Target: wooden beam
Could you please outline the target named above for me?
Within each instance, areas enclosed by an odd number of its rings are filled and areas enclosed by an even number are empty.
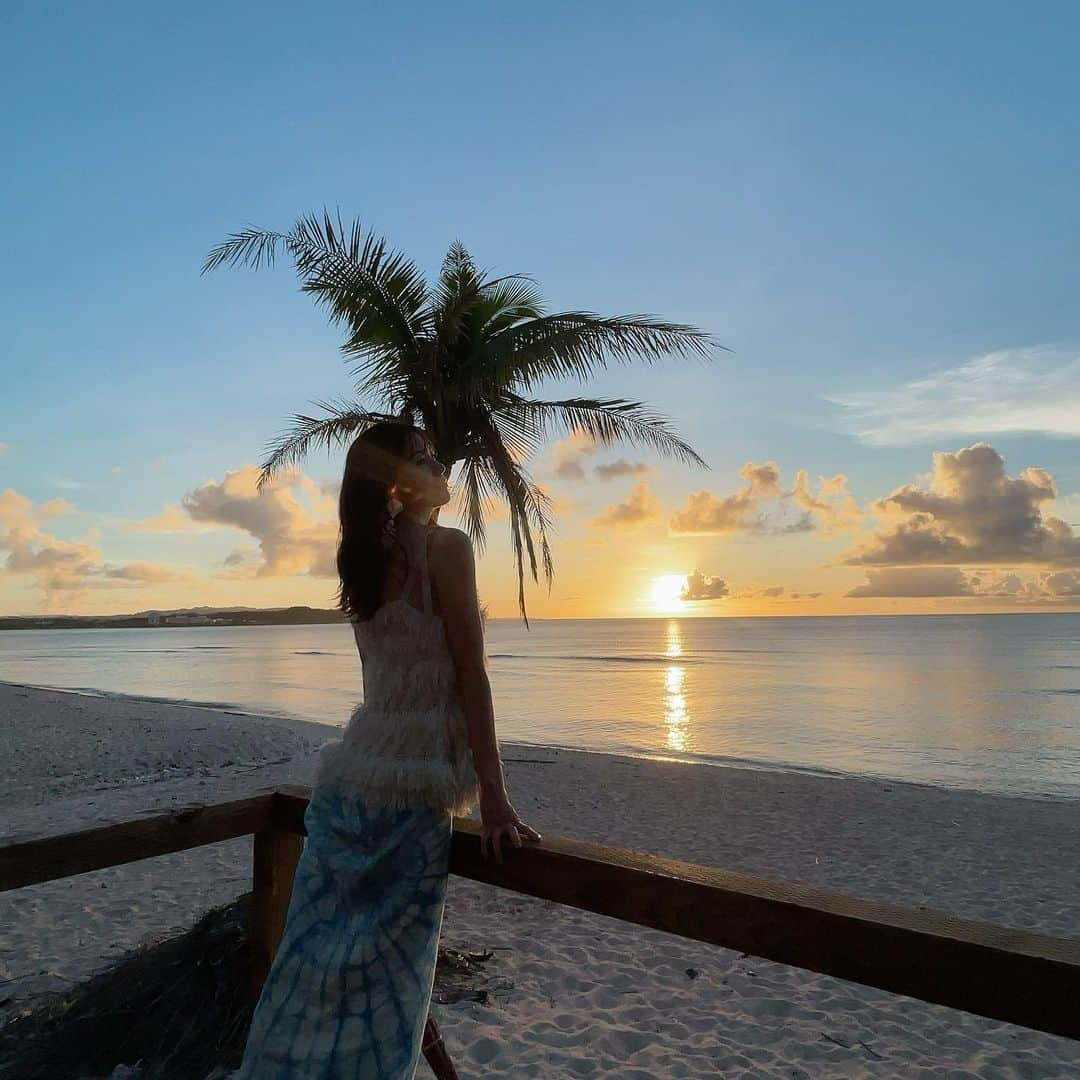
[[[1080,940],[1054,938],[1037,933],[965,920],[936,911],[907,908],[620,849],[554,837],[521,850],[511,849],[501,867],[480,857],[478,821],[455,818],[450,872],[476,880],[779,962],[1012,1023],[1077,1039],[1080,1033]]]
[[[455,817],[450,871],[465,877],[821,973],[1067,1037],[1080,1038],[1080,942],[956,918],[943,913],[864,900],[822,890],[574,840],[550,837],[541,844],[508,851],[501,866],[480,857],[478,821]],[[287,906],[310,791],[292,786],[261,792],[226,803],[170,811],[131,822],[0,846],[0,891],[255,833],[257,927],[264,970],[276,949]]]
[[[971,921],[928,909],[913,909],[622,849],[556,837],[505,853],[502,866],[481,858],[479,821],[455,818],[450,870],[460,876],[779,962],[1020,1025],[1080,1040],[1080,941]],[[301,830],[308,789],[296,787],[278,790],[274,816],[279,828]]]
[[[26,840],[0,847],[0,892],[248,835],[270,826],[275,791],[267,790],[221,804],[172,809],[137,820]]]
[[[303,846],[303,838],[295,833],[271,828],[258,831],[254,834],[253,853],[252,958],[252,997],[257,998],[270,969],[284,930],[297,865]]]
[[[283,785],[275,788],[271,813],[274,828],[306,837],[306,827],[303,820],[310,800],[311,788],[300,785]]]

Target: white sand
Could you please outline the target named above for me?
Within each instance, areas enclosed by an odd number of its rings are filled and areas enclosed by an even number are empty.
[[[1080,1077],[1080,1044],[979,1018],[452,878],[443,931],[445,944],[495,951],[489,1002],[435,1007],[452,1054],[467,1077],[878,1077],[947,1076],[1069,1078]],[[520,813],[543,832],[575,836],[890,901],[1066,936],[1080,936],[1080,803],[990,796],[910,785],[659,762],[504,744],[511,795]],[[309,782],[315,747],[336,733],[326,727],[125,699],[95,698],[0,684],[0,813],[4,840],[128,818],[169,806],[222,798],[279,781]],[[244,839],[0,895],[0,994],[8,1014],[35,992],[86,977],[138,943],[191,924],[209,905],[228,902],[250,887],[250,840]]]

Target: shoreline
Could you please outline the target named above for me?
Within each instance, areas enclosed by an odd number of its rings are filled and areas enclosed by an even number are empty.
[[[979,618],[1003,616],[1074,616],[1080,614],[1080,607],[1063,608],[1057,606],[1032,610],[1005,609],[969,611],[857,612],[835,612],[795,614],[768,612],[754,614],[742,613],[730,615],[698,615],[686,612],[669,612],[657,614],[603,616],[530,616],[530,622],[594,622],[598,621],[694,619],[737,620],[768,619],[851,619],[874,618],[893,619],[916,618]],[[0,626],[0,633],[7,631],[53,630],[164,629],[173,630],[206,629],[202,624],[171,624],[147,627],[140,624],[132,626],[81,626],[59,627],[25,626]],[[277,623],[221,624],[211,628],[221,629],[260,626],[328,625],[339,623],[341,619],[320,620]],[[487,621],[518,622],[520,617],[514,615],[489,615]],[[128,616],[56,616],[60,618],[123,618]],[[41,619],[41,614],[7,616],[3,618]]]
[[[701,754],[675,754],[628,748],[609,750],[555,743],[529,742],[499,738],[500,746],[593,755],[605,758],[667,762],[680,765],[739,770],[785,775],[799,775],[844,781],[879,783],[932,791],[941,791],[1080,806],[1080,793],[1073,795],[1049,792],[1005,792],[981,788],[934,783],[893,776],[852,772],[780,762],[766,762],[749,759]],[[244,710],[230,703],[140,695],[87,687],[60,687],[18,682],[0,679],[0,686],[36,690],[96,699],[126,701],[209,711],[228,716],[324,728],[330,740],[342,731],[342,725],[322,723],[269,712],[258,713]]]
[[[731,1077],[887,1077],[941,1074],[1047,1078],[1080,1075],[1080,1044],[776,964],[451,876],[443,925],[445,946],[492,951],[488,1000],[435,1008],[452,1057],[469,1076]],[[541,832],[631,848],[712,866],[1064,937],[1080,935],[1080,805],[882,781],[688,764],[507,742],[503,744],[509,792],[520,815]],[[0,683],[8,752],[0,763],[4,839],[55,833],[225,798],[274,783],[309,783],[318,744],[337,730],[307,722],[227,715],[221,711],[27,688]],[[192,925],[202,913],[251,889],[250,837],[0,894],[0,979],[8,1015],[35,994],[85,978],[137,945]]]

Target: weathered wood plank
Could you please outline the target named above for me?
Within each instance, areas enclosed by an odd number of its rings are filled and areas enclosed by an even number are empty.
[[[310,800],[311,789],[301,785],[282,785],[275,788],[272,809],[273,828],[294,833],[306,837],[306,827],[304,823],[304,816]]]
[[[1054,938],[1033,932],[964,920],[941,912],[909,908],[600,845],[549,836],[540,844],[507,853],[502,867],[480,857],[480,824],[471,819],[455,818],[450,872],[480,881],[746,953],[985,1016],[1080,1039],[1080,940]],[[308,796],[304,788],[280,789],[274,812],[280,828],[298,828]]]
[[[480,857],[478,822],[455,818],[451,873],[798,967],[1055,1034],[1080,1039],[1080,940],[1059,939],[1036,933],[965,920],[931,910],[906,908],[610,847],[547,836],[542,844],[508,852],[501,867]]]
[[[780,962],[1052,1033],[1080,1039],[1080,942],[965,920],[932,910],[906,908],[615,848],[555,837],[522,850],[510,850],[501,866],[480,857],[478,822],[455,818],[450,872],[480,881]],[[263,897],[257,923],[263,975],[279,942],[304,826],[309,790],[286,786],[223,804],[167,812],[134,822],[25,841],[0,848],[0,891],[255,833],[255,889]]]
[[[257,998],[268,974],[283,933],[297,865],[303,846],[303,838],[295,833],[270,828],[257,831],[254,836],[253,849],[252,960],[252,996]]]
[[[51,835],[0,846],[0,892],[244,836],[270,826],[274,791],[267,789],[242,798],[219,804],[172,809],[133,821],[90,828],[58,835]]]

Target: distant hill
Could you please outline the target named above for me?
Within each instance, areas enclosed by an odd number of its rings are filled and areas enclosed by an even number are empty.
[[[155,610],[123,615],[77,616],[73,615],[11,616],[0,616],[0,630],[121,628],[126,627],[233,626],[335,623],[345,621],[344,615],[338,609],[319,609],[303,606],[265,609],[249,608],[217,608],[203,607],[163,610]]]

